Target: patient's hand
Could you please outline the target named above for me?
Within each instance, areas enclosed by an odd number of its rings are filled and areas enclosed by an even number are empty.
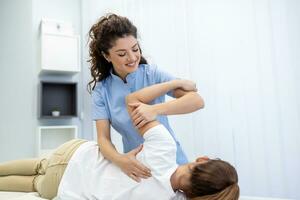
[[[133,123],[137,128],[141,128],[142,127],[149,122],[150,122],[156,119],[157,115],[157,111],[156,111],[154,106],[142,103],[132,103],[128,105],[132,107],[133,107],[133,111],[131,114],[131,118]]]
[[[138,182],[140,182],[142,177],[143,178],[145,179],[151,177],[151,172],[149,168],[148,168],[137,160],[136,161],[136,156],[142,149],[143,148],[141,144],[140,146],[127,153],[122,155],[121,159],[119,160],[118,165],[124,173],[128,175],[129,177]]]

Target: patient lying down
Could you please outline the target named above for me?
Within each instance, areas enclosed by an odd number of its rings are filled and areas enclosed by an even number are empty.
[[[140,182],[135,182],[126,175],[115,165],[103,157],[96,142],[87,141],[79,139],[72,140],[60,146],[48,159],[44,159],[11,161],[6,163],[0,164],[0,190],[5,191],[27,191],[25,192],[37,191],[44,198],[52,199],[57,195],[56,199],[65,200],[81,200],[85,199],[114,200],[158,200],[183,199],[190,198],[199,200],[202,199],[211,199],[238,200],[239,195],[238,178],[235,168],[228,163],[218,159],[210,159],[207,157],[200,157],[194,162],[179,166],[176,163],[176,145],[171,135],[166,128],[157,121],[152,121],[137,130],[144,138],[143,148],[137,155],[137,159],[151,169],[152,177],[144,179]],[[138,102],[147,103],[160,96],[172,90],[179,88],[184,84],[184,80],[175,80],[151,86],[133,93],[127,96],[126,101],[127,105]],[[132,107],[126,106],[130,115],[134,111]]]

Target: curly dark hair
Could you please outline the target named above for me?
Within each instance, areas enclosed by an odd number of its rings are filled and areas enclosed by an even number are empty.
[[[187,191],[184,191],[187,197],[193,200],[216,200],[220,199],[225,200],[238,200],[239,194],[238,177],[237,173],[235,169],[232,165],[225,161],[218,159],[214,159],[208,161],[204,163],[199,164],[193,168],[190,180],[191,185]]]
[[[87,61],[91,63],[91,67],[90,67],[92,79],[88,84],[88,91],[91,92],[95,88],[96,82],[101,81],[108,77],[111,69],[112,69],[113,65],[104,58],[103,54],[109,54],[108,50],[113,47],[114,43],[117,39],[122,38],[128,36],[132,36],[137,38],[137,29],[128,18],[116,15],[116,14],[109,13],[102,17],[93,25],[89,31],[89,51],[90,59]],[[139,64],[147,64],[146,60],[141,54],[141,58]]]

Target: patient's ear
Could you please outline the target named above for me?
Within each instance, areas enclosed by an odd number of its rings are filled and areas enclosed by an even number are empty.
[[[209,157],[205,156],[201,156],[203,157],[198,157],[196,160],[196,162],[201,162],[210,160],[209,159]]]

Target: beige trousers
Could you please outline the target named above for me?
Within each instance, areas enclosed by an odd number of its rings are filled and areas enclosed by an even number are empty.
[[[65,143],[58,147],[52,155],[47,159],[31,159],[11,161],[0,164],[0,191],[9,191],[32,192],[38,192],[41,197],[48,199],[54,198],[57,194],[58,187],[61,179],[64,173],[66,167],[69,161],[73,154],[81,144],[83,144],[87,140],[78,139],[74,139],[70,141]]]

